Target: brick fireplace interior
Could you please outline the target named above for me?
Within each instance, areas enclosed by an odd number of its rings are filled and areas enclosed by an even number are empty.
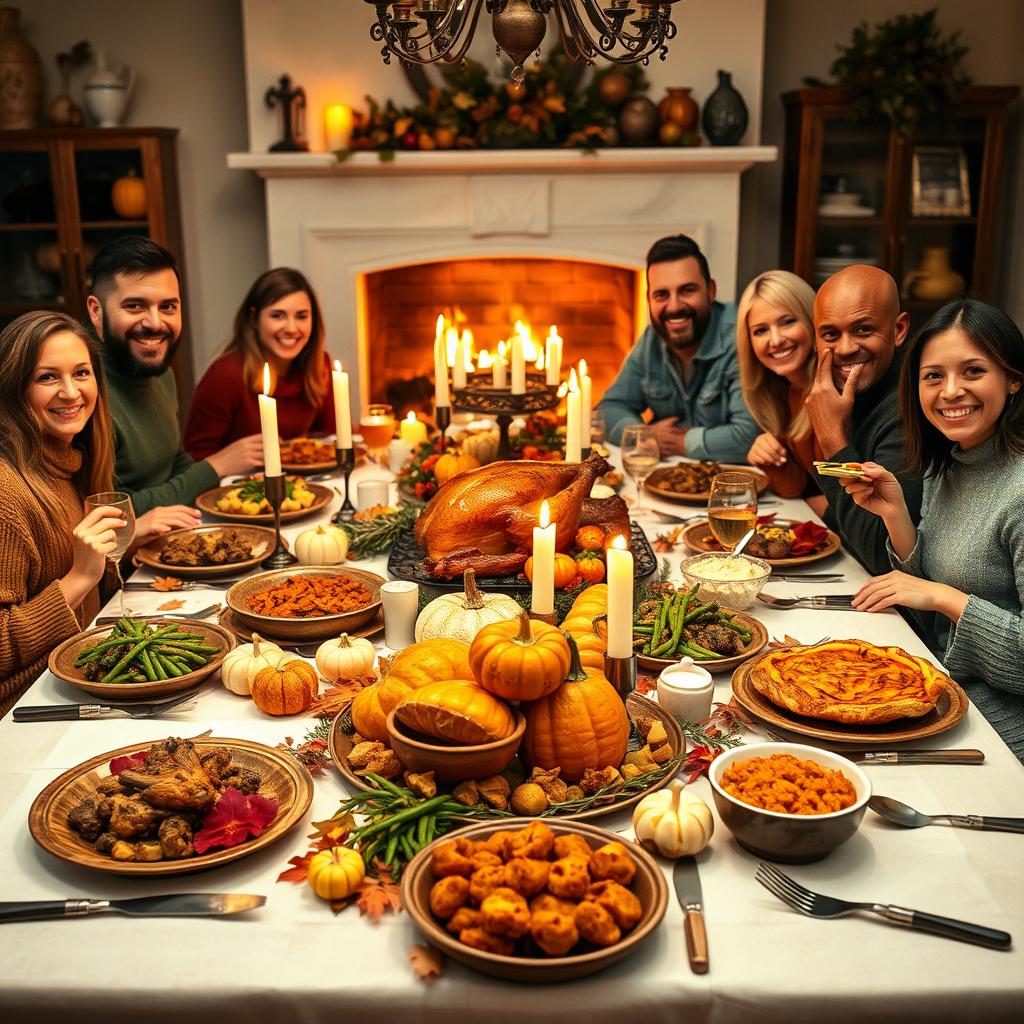
[[[400,266],[362,275],[362,302],[371,402],[389,402],[400,416],[413,409],[429,414],[432,410],[432,347],[438,314],[460,310],[465,319],[461,326],[473,332],[476,350],[496,351],[498,342],[510,337],[517,318],[529,324],[541,345],[551,326],[556,324],[564,345],[563,374],[566,378],[570,367],[585,357],[592,380],[595,404],[614,378],[646,319],[642,272],[626,267],[573,260],[530,258],[469,258]]]

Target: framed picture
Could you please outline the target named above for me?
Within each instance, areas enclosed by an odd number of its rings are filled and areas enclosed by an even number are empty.
[[[959,147],[922,147],[914,148],[912,164],[912,215],[933,217],[969,216],[971,211],[967,161],[965,152]]]

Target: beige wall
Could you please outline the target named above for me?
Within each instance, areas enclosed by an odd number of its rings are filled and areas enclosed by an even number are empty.
[[[266,267],[266,236],[261,182],[253,176],[227,170],[225,153],[247,147],[241,20],[239,0],[176,0],[165,2],[114,0],[22,0],[22,21],[25,34],[40,54],[47,77],[45,104],[60,87],[54,56],[83,38],[107,52],[112,63],[133,66],[137,83],[125,124],[179,128],[178,163],[189,292],[192,359],[197,379],[226,338],[236,308],[253,278]],[[82,85],[91,68],[75,72],[72,96],[83,108]]]

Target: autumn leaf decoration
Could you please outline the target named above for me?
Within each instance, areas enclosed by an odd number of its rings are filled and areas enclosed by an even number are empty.
[[[167,592],[179,589],[184,584],[181,579],[174,577],[166,577],[156,576],[151,584],[151,588],[158,591]]]
[[[429,985],[438,978],[443,972],[444,959],[442,953],[434,947],[418,943],[412,946],[408,952],[409,960],[416,975]]]
[[[829,533],[828,529],[811,521],[806,521],[791,527],[795,539],[790,552],[791,557],[809,554],[819,549],[825,542]]]
[[[378,877],[374,878],[367,876],[360,887],[357,902],[361,915],[367,916],[375,922],[387,911],[396,913],[402,909],[400,886],[392,880],[390,869],[378,861],[375,866]]]
[[[158,611],[170,611],[179,609],[184,606],[185,601],[180,599],[171,599],[156,607]]]
[[[201,828],[193,835],[196,854],[203,854],[212,849],[233,847],[247,840],[261,835],[276,817],[278,806],[278,799],[257,794],[246,795],[233,788],[225,790],[213,808],[204,815]]]

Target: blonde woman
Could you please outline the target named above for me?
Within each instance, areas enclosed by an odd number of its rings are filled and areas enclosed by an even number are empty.
[[[747,455],[747,461],[767,473],[772,489],[782,497],[804,496],[820,516],[826,503],[814,484],[813,462],[816,457],[814,436],[804,402],[814,376],[816,356],[813,322],[814,290],[799,277],[787,271],[775,270],[758,275],[745,289],[738,306],[736,340],[743,397],[750,412],[762,431],[755,439]]]

